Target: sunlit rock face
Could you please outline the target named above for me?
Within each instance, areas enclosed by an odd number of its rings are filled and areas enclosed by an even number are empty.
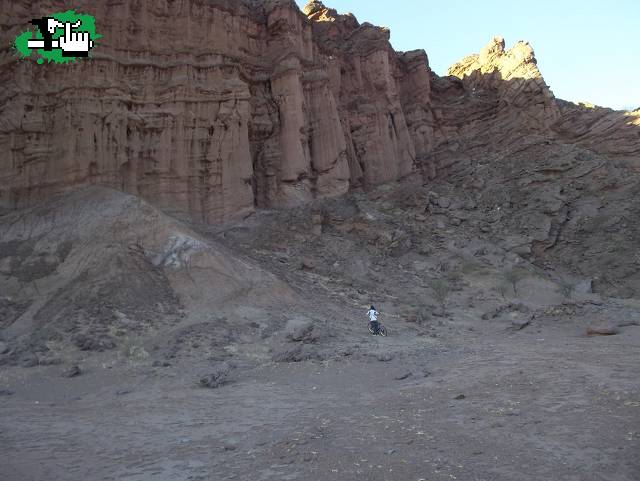
[[[0,207],[5,210],[31,204],[83,184],[101,184],[139,195],[166,210],[209,223],[221,222],[245,215],[256,207],[289,207],[316,198],[344,194],[352,185],[374,185],[412,174],[428,156],[431,145],[431,116],[429,102],[429,70],[424,53],[397,55],[389,45],[387,30],[360,23],[351,15],[339,16],[318,2],[307,8],[308,17],[291,1],[151,1],[115,3],[79,1],[74,8],[92,14],[103,37],[93,51],[93,59],[72,65],[35,65],[6,51],[0,73],[5,88],[0,94],[3,107],[0,117],[1,172]],[[67,9],[63,1],[53,1],[44,6],[25,1],[1,0],[4,45],[28,26],[31,19]]]
[[[395,52],[389,42],[389,30],[360,22],[351,14],[342,15],[314,0],[301,12],[292,0],[217,0],[101,2],[79,1],[73,7],[95,16],[98,33],[103,34],[90,59],[70,65],[41,65],[19,59],[12,50],[4,50],[0,74],[0,211],[18,208],[85,184],[101,184],[141,196],[162,209],[208,223],[218,223],[245,216],[256,208],[292,207],[313,199],[340,195],[355,187],[367,187],[411,176],[427,179],[447,174],[448,165],[473,156],[474,149],[492,149],[532,132],[547,135],[553,125],[566,134],[574,128],[560,118],[564,112],[588,130],[589,120],[569,108],[561,109],[539,73],[531,47],[522,41],[507,51],[501,38],[493,39],[479,54],[466,57],[441,78],[431,72],[425,51]],[[28,27],[30,19],[68,9],[61,0],[35,4],[26,0],[0,0],[3,46]],[[573,134],[585,143],[594,141],[579,128]]]
[[[560,110],[556,104],[556,100],[539,71],[533,49],[528,43],[519,41],[511,49],[505,50],[504,38],[495,37],[477,54],[468,56],[448,69],[447,75],[461,80],[463,90],[468,97],[465,102],[471,112],[479,110],[478,117],[484,124],[486,120],[500,126],[498,137],[515,137],[520,132],[545,131],[560,118]]]

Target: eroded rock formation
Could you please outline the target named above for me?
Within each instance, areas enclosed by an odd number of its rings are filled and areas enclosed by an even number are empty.
[[[0,211],[18,208],[84,184],[102,184],[141,196],[166,211],[183,214],[211,224],[243,216],[257,207],[289,207],[317,198],[343,194],[355,186],[370,186],[413,175],[446,175],[454,164],[464,165],[521,140],[523,135],[560,136],[573,139],[587,147],[637,154],[637,115],[607,114],[594,124],[594,112],[557,102],[540,74],[530,45],[520,42],[507,51],[501,38],[494,39],[477,55],[468,56],[450,69],[447,77],[437,77],[430,69],[425,51],[395,52],[389,42],[389,30],[358,21],[352,14],[342,15],[314,0],[301,12],[292,0],[215,0],[111,2],[96,3],[82,0],[74,8],[94,14],[101,38],[91,60],[71,65],[37,65],[32,60],[19,60],[11,48],[3,47],[0,80],[5,87],[0,94]],[[7,46],[32,18],[64,10],[67,6],[59,0],[36,6],[25,0],[0,0],[3,46]]]

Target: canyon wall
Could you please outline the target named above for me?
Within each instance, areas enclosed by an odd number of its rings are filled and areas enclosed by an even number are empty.
[[[506,51],[503,39],[495,38],[479,54],[465,58],[442,77],[432,74],[425,51],[395,52],[389,42],[389,31],[325,7],[321,2],[311,1],[302,13],[292,0],[139,0],[100,2],[78,0],[73,8],[95,16],[99,39],[90,59],[67,65],[38,65],[31,59],[19,59],[11,44],[16,35],[28,28],[31,19],[67,9],[64,1],[1,0],[0,99],[0,212],[22,207],[84,184],[101,184],[140,196],[163,209],[211,224],[245,216],[255,208],[290,207],[317,198],[340,195],[355,187],[366,187],[418,174],[428,180],[456,163],[468,161],[528,134],[573,136],[586,143],[600,143],[562,119],[565,114],[574,120],[582,114],[557,102],[538,71],[532,49],[523,42]]]
[[[411,71],[408,82],[429,81],[426,56],[405,61],[390,48],[387,31],[368,25],[361,26],[353,17],[336,16],[340,37],[352,37],[352,46],[335,55],[317,38],[325,33],[290,1],[181,1],[77,2],[76,11],[93,14],[100,35],[91,59],[68,65],[37,65],[32,59],[20,60],[11,45],[16,35],[26,29],[31,19],[65,10],[62,1],[37,2],[2,0],[2,46],[0,76],[4,88],[0,96],[0,209],[20,208],[82,184],[102,184],[141,196],[169,212],[183,213],[209,224],[239,217],[257,207],[287,207],[319,197],[341,195],[353,185],[371,185],[390,181],[415,172],[419,155],[424,157],[430,145],[426,111],[414,113],[408,122],[403,112],[401,70]],[[417,132],[421,139],[417,150],[410,135]]]

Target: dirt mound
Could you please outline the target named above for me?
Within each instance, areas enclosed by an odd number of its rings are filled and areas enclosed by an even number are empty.
[[[176,326],[183,326],[193,322],[210,322],[251,306],[259,312],[277,303],[282,306],[295,303],[293,292],[284,284],[260,268],[230,254],[225,248],[200,236],[185,226],[165,215],[138,198],[100,187],[90,187],[34,208],[0,217],[0,290],[1,334],[13,347],[8,357],[16,360],[23,351],[46,353],[53,350],[52,345],[71,342],[80,350],[104,350],[116,347],[123,336],[146,336],[157,335]]]

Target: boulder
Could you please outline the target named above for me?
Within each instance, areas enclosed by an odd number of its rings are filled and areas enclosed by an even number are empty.
[[[315,269],[316,265],[314,260],[310,258],[303,258],[301,261],[300,265],[300,269],[310,271]]]
[[[319,333],[315,326],[313,322],[308,322],[295,328],[287,337],[290,340],[294,342],[301,342],[307,344],[315,343],[319,337]]]
[[[213,370],[208,374],[200,378],[199,383],[200,387],[211,388],[217,388],[224,384],[228,382],[228,378],[231,368],[229,364],[225,362],[222,362],[215,366]]]
[[[619,329],[617,324],[609,321],[601,321],[593,324],[588,327],[587,331],[587,335],[592,336],[602,336],[615,335],[619,333]]]
[[[284,347],[274,353],[272,357],[272,361],[279,363],[295,363],[318,358],[318,354],[310,346],[306,346],[302,344],[299,344],[294,347]]]
[[[528,317],[524,317],[520,315],[517,315],[511,319],[511,326],[516,330],[521,330],[530,325],[531,321],[532,320]]]
[[[75,336],[73,340],[75,345],[82,351],[96,351],[101,352],[107,350],[113,349],[117,346],[115,342],[112,338],[105,336],[96,336],[89,334],[82,334]]]

